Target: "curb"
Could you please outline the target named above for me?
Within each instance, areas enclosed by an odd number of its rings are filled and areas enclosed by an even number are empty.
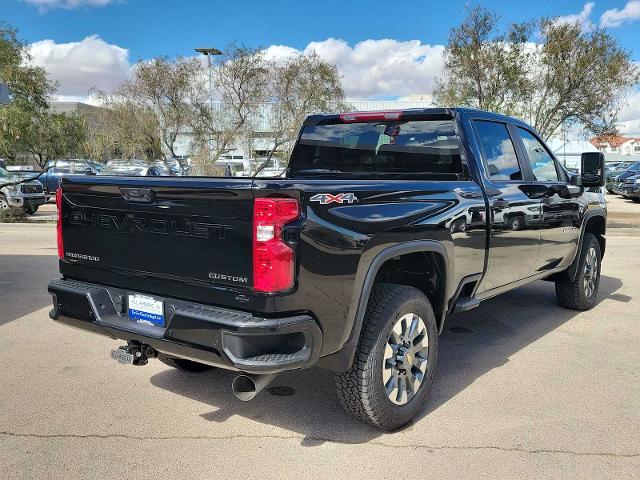
[[[27,222],[23,222],[26,223],[53,223],[57,222],[57,218],[56,214],[51,216],[46,216],[30,217]]]

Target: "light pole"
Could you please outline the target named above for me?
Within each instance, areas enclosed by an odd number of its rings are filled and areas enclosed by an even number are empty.
[[[206,56],[208,63],[208,79],[210,99],[210,112],[213,117],[214,99],[212,80],[212,68],[213,66],[211,57],[217,55],[221,55],[223,52],[215,48],[196,48],[195,51]],[[209,139],[209,158],[211,161],[213,150],[212,145],[213,139]]]

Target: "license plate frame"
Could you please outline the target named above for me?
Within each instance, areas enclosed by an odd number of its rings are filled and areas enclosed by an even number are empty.
[[[132,293],[127,296],[127,311],[129,319],[136,322],[154,326],[165,327],[165,322],[164,301],[155,297],[136,293]]]

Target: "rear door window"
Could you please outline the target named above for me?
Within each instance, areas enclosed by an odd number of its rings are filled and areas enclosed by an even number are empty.
[[[356,123],[336,123],[305,126],[299,141],[292,154],[290,164],[290,175],[297,175],[331,173],[346,173],[363,176],[368,174],[393,175],[432,173],[433,174],[459,174],[463,172],[459,140],[453,120],[409,120]]]
[[[502,123],[487,121],[474,121],[477,134],[482,150],[483,157],[489,174],[492,180],[522,180],[522,174],[513,143],[506,125]]]

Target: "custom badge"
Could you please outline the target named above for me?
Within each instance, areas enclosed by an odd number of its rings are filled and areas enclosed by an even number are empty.
[[[354,193],[342,193],[333,195],[328,193],[320,193],[322,194],[317,194],[311,197],[310,201],[314,202],[318,202],[321,204],[327,204],[336,203],[341,204],[345,203],[350,204],[355,202],[358,200]]]

